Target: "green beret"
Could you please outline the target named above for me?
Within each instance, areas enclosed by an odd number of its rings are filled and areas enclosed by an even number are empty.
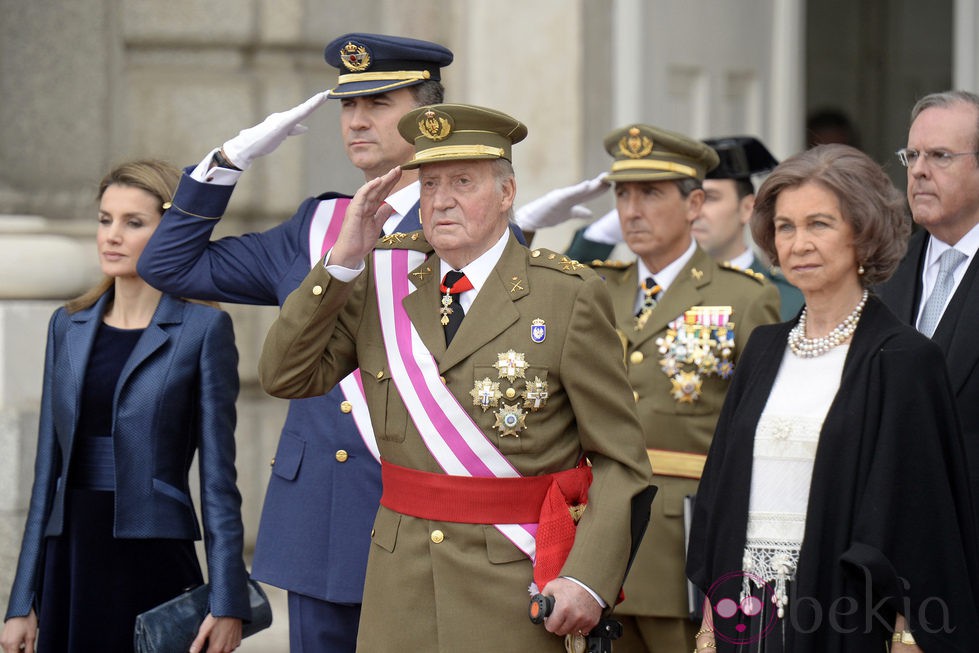
[[[517,120],[501,112],[482,107],[459,104],[439,104],[417,108],[404,115],[399,122],[399,131],[404,138],[415,146],[415,155],[412,160],[402,165],[401,169],[414,169],[422,164],[453,160],[490,159],[502,158],[512,162],[511,145],[526,138],[527,127]]]
[[[653,181],[691,178],[703,180],[707,172],[718,165],[719,157],[713,149],[704,143],[675,132],[642,124],[635,124],[612,131],[604,140],[604,147],[615,160],[610,173],[605,179],[614,182]]]

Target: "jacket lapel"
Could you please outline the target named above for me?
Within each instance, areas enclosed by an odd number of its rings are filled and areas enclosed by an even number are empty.
[[[974,256],[964,276],[944,313],[932,339],[945,351],[948,369],[953,389],[957,394],[968,379],[974,368],[979,357],[979,350],[976,346],[971,326],[979,323],[979,299],[975,298],[979,290],[979,256]]]
[[[440,360],[440,369],[447,370],[468,357],[499,335],[519,319],[520,314],[513,302],[527,294],[529,289],[526,250],[511,236],[499,261],[481,289],[446,352]]]
[[[121,373],[115,390],[114,403],[117,403],[121,390],[134,372],[142,363],[167,342],[170,336],[163,326],[182,322],[183,312],[183,302],[164,293],[161,298],[151,321],[143,333],[126,363]]]
[[[881,297],[898,318],[908,324],[915,326],[921,291],[921,271],[927,244],[927,232],[921,230],[911,238],[905,259],[900,264],[890,280],[880,290]]]
[[[403,299],[402,304],[412,324],[425,345],[438,361],[446,351],[443,325],[441,325],[439,312],[441,296],[439,288],[440,280],[440,259],[433,253],[419,266],[409,273],[409,280],[416,288]]]
[[[111,289],[100,297],[94,305],[70,316],[71,324],[65,335],[65,342],[70,368],[71,394],[74,398],[74,414],[72,418],[72,423],[77,425],[77,420],[80,407],[80,397],[84,382],[87,367],[92,348],[107,305],[115,294]]]

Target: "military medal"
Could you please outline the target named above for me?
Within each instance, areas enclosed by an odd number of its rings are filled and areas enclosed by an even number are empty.
[[[536,318],[532,321],[531,332],[531,338],[534,343],[540,344],[545,340],[546,334],[546,328],[545,321],[540,318]]]
[[[486,376],[484,379],[475,381],[474,388],[469,392],[473,399],[473,405],[481,407],[484,412],[491,406],[497,406],[502,394],[499,389],[499,383],[493,381]]]
[[[526,429],[525,420],[526,416],[522,409],[519,405],[511,405],[503,404],[495,414],[496,420],[494,428],[500,431],[500,437],[504,437],[508,436],[519,437],[519,431]]]
[[[659,360],[661,371],[672,380],[671,396],[679,403],[695,403],[702,395],[703,379],[712,376],[729,379],[734,369],[733,356],[735,345],[735,324],[730,320],[733,310],[728,306],[694,306],[670,323],[665,334],[656,340],[659,354],[663,357]]]
[[[529,408],[533,411],[537,411],[545,405],[548,398],[547,381],[535,376],[533,381],[527,381],[525,390],[522,394],[524,400],[524,407]]]
[[[443,327],[449,324],[449,315],[454,311],[451,307],[452,301],[453,301],[451,295],[446,291],[445,295],[441,299],[440,317],[440,322]]]
[[[644,295],[641,307],[635,319],[635,330],[642,330],[645,326],[653,309],[658,304],[655,298],[662,290],[661,286],[655,283],[651,277],[643,281],[641,288]]]
[[[671,379],[672,385],[671,395],[680,403],[693,403],[701,397],[702,381],[700,375],[694,372],[680,372]]]
[[[499,378],[507,378],[511,383],[517,378],[525,378],[525,372],[527,365],[525,358],[525,354],[516,352],[512,349],[498,354],[498,361],[492,366],[499,371]]]
[[[470,280],[463,273],[455,272],[461,275],[450,287],[445,285],[445,280],[452,272],[446,274],[440,286],[440,290],[443,294],[439,311],[441,317],[440,322],[443,327],[449,324],[449,317],[453,312],[451,306],[453,302],[452,295],[458,295],[474,288]]]

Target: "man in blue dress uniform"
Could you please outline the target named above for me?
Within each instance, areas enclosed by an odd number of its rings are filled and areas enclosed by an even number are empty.
[[[411,159],[415,149],[400,136],[397,126],[401,116],[415,107],[444,101],[439,69],[453,61],[452,52],[439,45],[419,40],[375,34],[345,34],[325,46],[325,60],[341,72],[336,86],[287,111],[274,114],[211,151],[196,168],[188,168],[160,225],[139,260],[139,274],[156,288],[185,297],[260,305],[280,305],[334,242],[349,198],[332,192],[304,200],[292,218],[266,231],[211,241],[212,231],[225,210],[238,178],[256,157],[271,153],[286,137],[306,130],[300,123],[328,98],[342,102],[340,123],[346,155],[368,181]],[[354,378],[349,386],[342,384],[323,396],[291,401],[276,453],[259,528],[252,573],[255,579],[289,590],[290,651],[355,651],[370,532],[380,495],[380,471],[369,420],[357,417],[363,404]],[[386,201],[394,210],[384,232],[418,230],[418,172],[406,171]]]

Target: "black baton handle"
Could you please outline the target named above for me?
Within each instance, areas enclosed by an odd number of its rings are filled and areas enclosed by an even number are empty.
[[[552,613],[555,603],[555,601],[553,597],[540,594],[536,594],[531,597],[529,608],[529,617],[533,624],[542,624],[546,618]]]

